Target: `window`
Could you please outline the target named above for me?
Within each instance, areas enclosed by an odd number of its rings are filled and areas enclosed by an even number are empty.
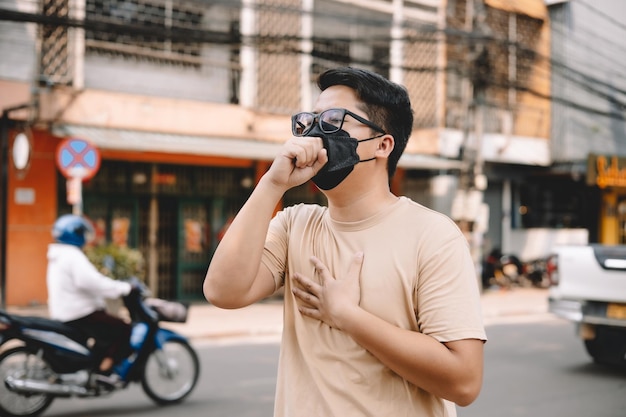
[[[359,6],[336,1],[322,0],[316,0],[313,15],[312,79],[316,80],[319,74],[330,68],[349,65],[371,69],[386,77],[389,75],[391,14],[370,8],[374,4]]]
[[[587,228],[591,232],[595,230],[599,214],[597,204],[599,197],[596,190],[590,187],[586,187],[578,182],[558,177],[533,177],[519,186],[519,205],[517,209],[522,228]]]
[[[73,76],[71,58],[71,46],[69,42],[69,35],[68,28],[61,25],[41,25],[41,32],[40,59],[40,83],[49,83],[71,84]],[[68,0],[45,0],[42,5],[42,14],[45,16],[63,19],[68,17],[69,11],[69,7]]]
[[[344,65],[348,65],[350,62],[350,40],[326,39],[318,39],[313,41],[313,49],[312,53],[313,59],[312,71],[314,80],[317,76],[329,69],[336,67],[337,64]]]
[[[85,33],[87,53],[108,54],[145,60],[199,67],[202,43],[189,40],[189,30],[202,30],[203,12],[202,6],[195,3],[169,0],[86,0],[86,20],[104,23],[104,30],[87,29]]]

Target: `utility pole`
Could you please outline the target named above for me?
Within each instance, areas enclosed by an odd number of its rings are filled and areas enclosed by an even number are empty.
[[[452,209],[452,216],[468,239],[472,256],[478,273],[477,281],[481,284],[483,234],[486,232],[488,221],[488,209],[484,202],[484,191],[488,185],[484,172],[484,162],[482,152],[485,99],[491,65],[486,40],[489,30],[486,23],[486,15],[483,0],[467,0],[466,7],[466,22],[465,27],[470,41],[467,58],[468,68],[464,91],[464,99],[466,107],[466,118],[464,126],[463,141],[460,151],[460,158],[464,163],[460,174],[458,187]]]

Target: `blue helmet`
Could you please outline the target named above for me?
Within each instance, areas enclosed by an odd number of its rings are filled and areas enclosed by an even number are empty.
[[[79,215],[67,214],[59,217],[53,225],[52,235],[56,242],[73,245],[79,247],[83,247],[88,239],[88,234],[93,234],[93,229],[89,221]]]

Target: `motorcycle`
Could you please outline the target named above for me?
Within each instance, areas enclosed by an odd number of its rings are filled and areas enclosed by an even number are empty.
[[[549,257],[537,258],[523,263],[523,275],[526,285],[539,288],[546,288],[549,284],[549,277],[552,271],[553,266],[550,262],[550,258]]]
[[[185,322],[187,317],[187,305],[148,297],[150,291],[139,280],[131,280],[138,291],[133,291],[123,299],[132,323],[130,343],[131,351],[130,355],[114,366],[112,375],[102,375],[93,371],[98,366],[90,348],[92,341],[67,324],[47,318],[15,315],[0,309],[0,347],[4,348],[0,356],[0,417],[32,417],[41,415],[56,398],[80,397],[85,398],[100,397],[128,387],[132,383],[140,383],[145,394],[160,406],[179,403],[191,393],[198,382],[200,367],[198,355],[185,337],[173,331],[160,327],[159,321]]]
[[[497,248],[491,251],[483,261],[482,276],[482,280],[483,288],[488,288],[493,285],[505,288],[510,288],[515,285],[518,285],[523,272],[523,264],[517,256],[510,254],[504,254]]]

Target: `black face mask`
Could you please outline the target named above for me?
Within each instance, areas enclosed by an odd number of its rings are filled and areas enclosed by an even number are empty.
[[[360,160],[357,150],[358,144],[361,142],[371,140],[383,136],[382,134],[371,138],[360,140],[350,137],[349,133],[343,130],[340,130],[332,134],[324,133],[316,124],[306,136],[315,137],[320,137],[323,142],[323,146],[327,151],[328,161],[316,175],[312,179],[315,185],[322,190],[329,190],[334,188],[342,182],[352,171],[357,163],[374,160],[375,158]]]

